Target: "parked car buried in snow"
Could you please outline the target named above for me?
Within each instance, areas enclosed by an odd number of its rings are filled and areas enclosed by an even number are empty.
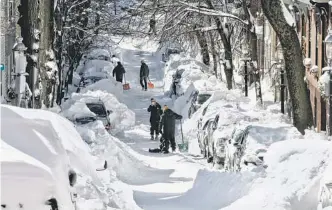
[[[110,52],[108,50],[104,49],[96,49],[92,50],[89,54],[88,52],[87,59],[92,60],[101,60],[110,61],[111,55],[110,57]]]
[[[193,96],[191,98],[191,105],[188,112],[188,117],[191,118],[192,114],[196,112],[202,105],[204,103],[211,97],[211,94],[209,93],[199,93],[199,91],[195,91],[193,94]]]
[[[91,102],[87,102],[86,105],[89,109],[89,110],[95,114],[96,114],[96,119],[102,121],[104,125],[106,130],[109,131],[111,130],[111,124],[109,116],[112,112],[113,113],[111,110],[107,110],[104,103],[100,100],[101,101]]]

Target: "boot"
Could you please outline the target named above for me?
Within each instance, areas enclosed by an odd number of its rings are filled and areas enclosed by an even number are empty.
[[[165,154],[169,154],[169,151],[167,150],[162,150],[162,153]]]
[[[154,135],[151,135],[151,140],[154,140]]]
[[[158,135],[156,135],[154,139],[155,140],[157,141],[158,139]]]

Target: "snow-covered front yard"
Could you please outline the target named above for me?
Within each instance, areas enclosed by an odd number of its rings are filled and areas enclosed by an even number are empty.
[[[280,114],[278,105],[257,106],[254,98],[245,98],[240,90],[227,91],[224,84],[211,75],[202,64],[184,56],[174,56],[165,66],[154,42],[145,40],[136,40],[124,39],[117,48],[126,72],[126,80],[131,86],[131,90],[123,91],[122,86],[112,78],[104,79],[83,89],[78,93],[73,93],[58,111],[30,110],[1,105],[1,154],[1,164],[7,168],[2,168],[2,205],[5,201],[8,206],[24,202],[36,209],[31,199],[39,204],[55,196],[60,204],[60,209],[73,209],[72,195],[77,193],[76,204],[79,209],[111,209],[132,210],[136,209],[159,210],[184,209],[197,210],[208,210],[227,209],[231,210],[257,209],[280,210],[314,210],[319,206],[321,189],[332,181],[332,143],[326,140],[326,136],[309,131],[303,137],[290,123],[286,116]],[[234,128],[251,125],[246,139],[244,155],[241,160],[254,158],[257,150],[264,149],[264,164],[256,166],[241,164],[241,171],[235,172],[212,166],[201,154],[197,135],[199,130],[196,126],[200,120],[204,123],[214,118],[217,114],[219,117],[212,137],[218,140],[222,137],[229,138]],[[151,98],[155,98],[160,105],[166,105],[184,117],[182,124],[184,140],[189,143],[189,151],[181,153],[159,154],[148,153],[148,149],[159,147],[159,142],[150,140],[149,114],[147,110]],[[86,105],[91,102],[96,103],[100,101],[108,112],[106,118],[111,124],[109,132],[105,130],[105,123],[99,118],[85,124],[78,124],[76,119],[84,117],[96,118]],[[155,84],[155,88],[142,92],[139,82],[139,69],[142,58],[149,64],[151,81]],[[188,111],[191,106],[192,92],[197,90],[202,93],[211,93],[211,97],[189,118]],[[176,98],[169,97],[173,73],[180,69],[184,70],[179,85],[181,94]],[[17,190],[10,176],[3,176],[7,172],[19,176],[28,175],[24,186],[30,190]],[[68,173],[72,170],[77,173],[77,183],[72,188],[69,184]],[[230,156],[236,153],[237,147],[227,141],[226,147]],[[182,136],[179,128],[175,139],[180,143]],[[37,196],[30,199],[24,196],[30,192]],[[105,160],[107,164],[107,170],[95,170],[103,167]],[[25,173],[18,173],[19,169],[24,169]]]

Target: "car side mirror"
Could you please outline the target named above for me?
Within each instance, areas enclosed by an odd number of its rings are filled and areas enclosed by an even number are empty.
[[[109,115],[113,113],[113,111],[111,110],[107,110],[107,114]]]

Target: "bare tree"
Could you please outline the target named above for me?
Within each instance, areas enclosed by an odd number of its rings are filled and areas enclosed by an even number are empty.
[[[283,55],[285,63],[285,67],[290,96],[293,110],[293,122],[295,127],[303,134],[305,129],[312,125],[312,114],[309,97],[307,92],[305,83],[303,79],[305,75],[304,68],[302,62],[302,55],[301,46],[295,29],[295,25],[290,25],[284,15],[284,11],[287,11],[284,4],[281,0],[261,0],[263,11],[273,28],[276,33],[279,40],[283,49]]]

